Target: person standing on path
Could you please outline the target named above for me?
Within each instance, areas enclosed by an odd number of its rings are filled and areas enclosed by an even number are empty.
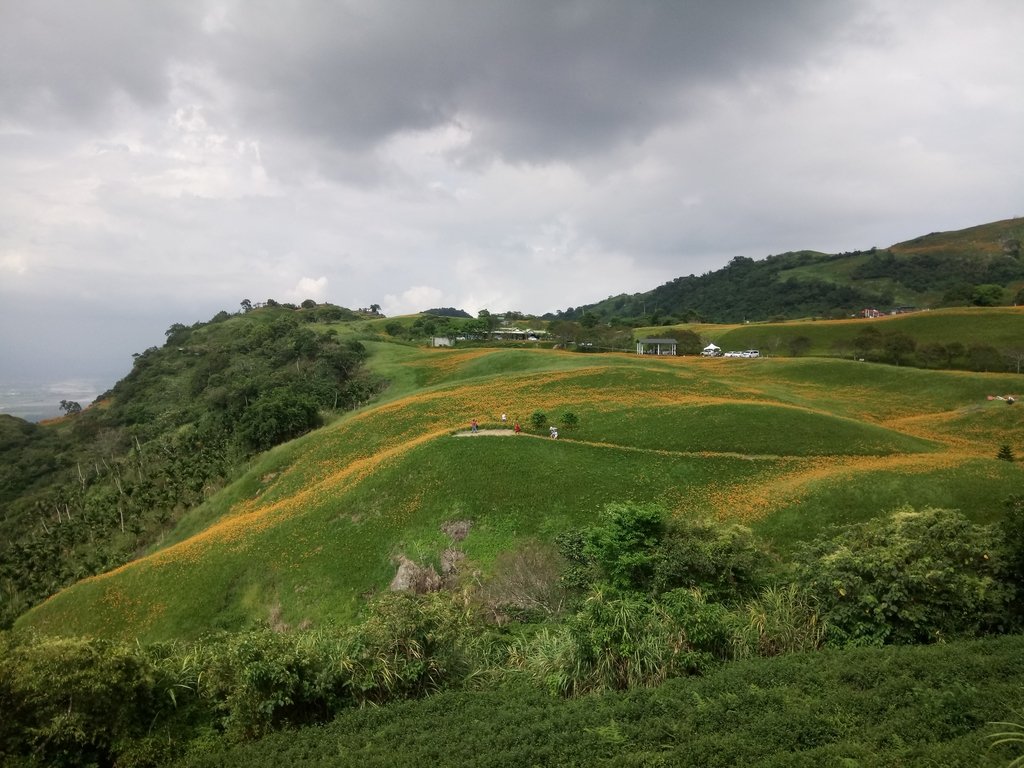
[[[515,420],[513,429],[516,435],[520,434],[521,430],[520,424],[519,424],[518,420]]]
[[[471,423],[471,431],[473,434],[477,434],[478,430],[478,423],[476,419],[473,419]]]

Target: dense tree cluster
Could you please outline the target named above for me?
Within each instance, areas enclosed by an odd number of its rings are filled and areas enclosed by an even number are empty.
[[[873,249],[831,255],[810,251],[789,252],[757,260],[741,256],[734,257],[724,268],[697,276],[679,277],[651,291],[632,295],[622,294],[588,306],[570,308],[549,317],[579,321],[590,315],[604,322],[626,321],[633,324],[664,325],[688,322],[729,323],[803,317],[844,317],[867,307],[891,307],[896,303],[918,304],[926,296],[930,306],[995,306],[1022,301],[1008,289],[1024,279],[1024,262],[1021,258],[1019,235],[992,239],[992,233],[980,233],[969,242],[937,232],[890,250]]]
[[[734,258],[722,269],[699,276],[679,277],[647,293],[612,297],[592,306],[570,309],[557,315],[562,319],[581,319],[588,311],[607,321],[616,318],[634,319],[654,325],[682,322],[714,322],[729,323],[764,320],[776,317],[828,316],[845,316],[866,306],[892,305],[893,294],[807,277],[781,277],[780,273],[791,269],[843,258],[810,252],[798,252],[769,257],[758,261],[740,255]]]

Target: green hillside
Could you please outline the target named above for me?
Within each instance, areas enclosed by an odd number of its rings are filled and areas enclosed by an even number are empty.
[[[482,338],[493,318],[379,317],[310,302],[304,307],[268,306],[168,330],[165,345],[137,354],[132,373],[90,407],[47,425],[0,417],[0,621],[17,621],[0,639],[0,764],[182,766],[290,764],[739,764],[995,765],[1018,754],[1012,746],[988,751],[993,720],[1017,719],[1024,598],[1024,407],[1005,398],[1020,393],[1024,307],[955,307],[872,319],[657,324],[631,329],[597,320],[551,322],[551,341],[531,346]],[[1006,222],[857,255],[790,254],[767,261],[788,287],[749,292],[830,302],[849,294],[846,278],[898,293],[933,259],[963,259],[999,270],[1017,258]],[[689,345],[762,350],[759,359],[641,356],[595,350],[628,347],[633,337],[676,335]],[[731,263],[726,285],[709,279],[709,292],[753,286],[764,276],[750,260]],[[449,349],[428,349],[422,342],[438,329],[478,336]]]
[[[760,259],[738,256],[722,269],[700,275],[683,276],[647,292],[609,297],[605,300],[559,312],[557,318],[578,319],[589,313],[603,320],[638,320],[655,324],[682,320],[726,323],[815,316],[829,318],[847,317],[868,307],[887,311],[896,306],[935,308],[942,306],[993,306],[1020,303],[1019,295],[1024,286],[1023,219],[1010,219],[951,232],[936,232],[882,249],[876,248],[839,254],[827,254],[809,250],[773,255]]]
[[[1019,490],[1024,470],[995,458],[1001,444],[1024,447],[1024,410],[986,399],[993,392],[1010,392],[1020,381],[1012,376],[914,370],[839,360],[772,359],[751,361],[638,358],[632,355],[590,356],[524,350],[426,350],[387,344],[375,346],[371,358],[382,370],[403,368],[426,387],[356,412],[264,456],[244,477],[189,514],[160,550],[109,573],[83,581],[22,616],[17,625],[52,633],[157,639],[197,635],[212,628],[239,629],[274,614],[292,626],[352,621],[365,596],[386,589],[400,557],[437,565],[452,542],[443,531],[445,523],[467,520],[472,524],[459,548],[473,568],[490,569],[499,553],[593,522],[600,508],[613,501],[656,502],[680,517],[712,517],[751,524],[785,551],[835,524],[867,519],[909,502],[956,506],[978,521],[996,520],[1004,498]],[[455,437],[476,417],[484,428],[498,427],[502,411],[526,425],[537,410],[557,424],[569,410],[580,422],[555,441],[535,435]]]
[[[635,330],[636,337],[670,335],[674,332],[692,330],[706,342],[713,342],[724,350],[759,349],[763,355],[794,356],[794,341],[799,344],[798,355],[854,358],[883,356],[885,338],[900,334],[913,340],[915,348],[902,363],[923,367],[972,367],[969,350],[994,350],[993,370],[1016,370],[1016,357],[1024,353],[1024,306],[1016,307],[961,307],[886,316],[881,318],[733,324],[683,324],[667,327],[642,327]],[[956,358],[946,355],[940,359],[929,355],[932,348],[947,347],[960,349]],[[870,342],[861,346],[859,340],[865,338]]]

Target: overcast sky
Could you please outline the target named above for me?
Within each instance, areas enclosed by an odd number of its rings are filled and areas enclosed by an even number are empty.
[[[389,316],[439,306],[541,313],[653,288],[675,277],[717,269],[737,254],[754,258],[804,248],[833,252],[887,245],[922,234],[1024,215],[1024,3],[1019,0],[679,0],[558,2],[554,0],[0,0],[0,378],[99,376],[114,382],[130,369],[132,353],[163,342],[166,328],[238,309],[240,300],[327,301],[354,308],[378,302]]]

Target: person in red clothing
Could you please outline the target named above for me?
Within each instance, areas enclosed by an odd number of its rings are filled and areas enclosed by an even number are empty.
[[[514,431],[516,435],[520,434],[521,430],[520,424],[519,424],[518,420],[515,420],[514,425]]]

